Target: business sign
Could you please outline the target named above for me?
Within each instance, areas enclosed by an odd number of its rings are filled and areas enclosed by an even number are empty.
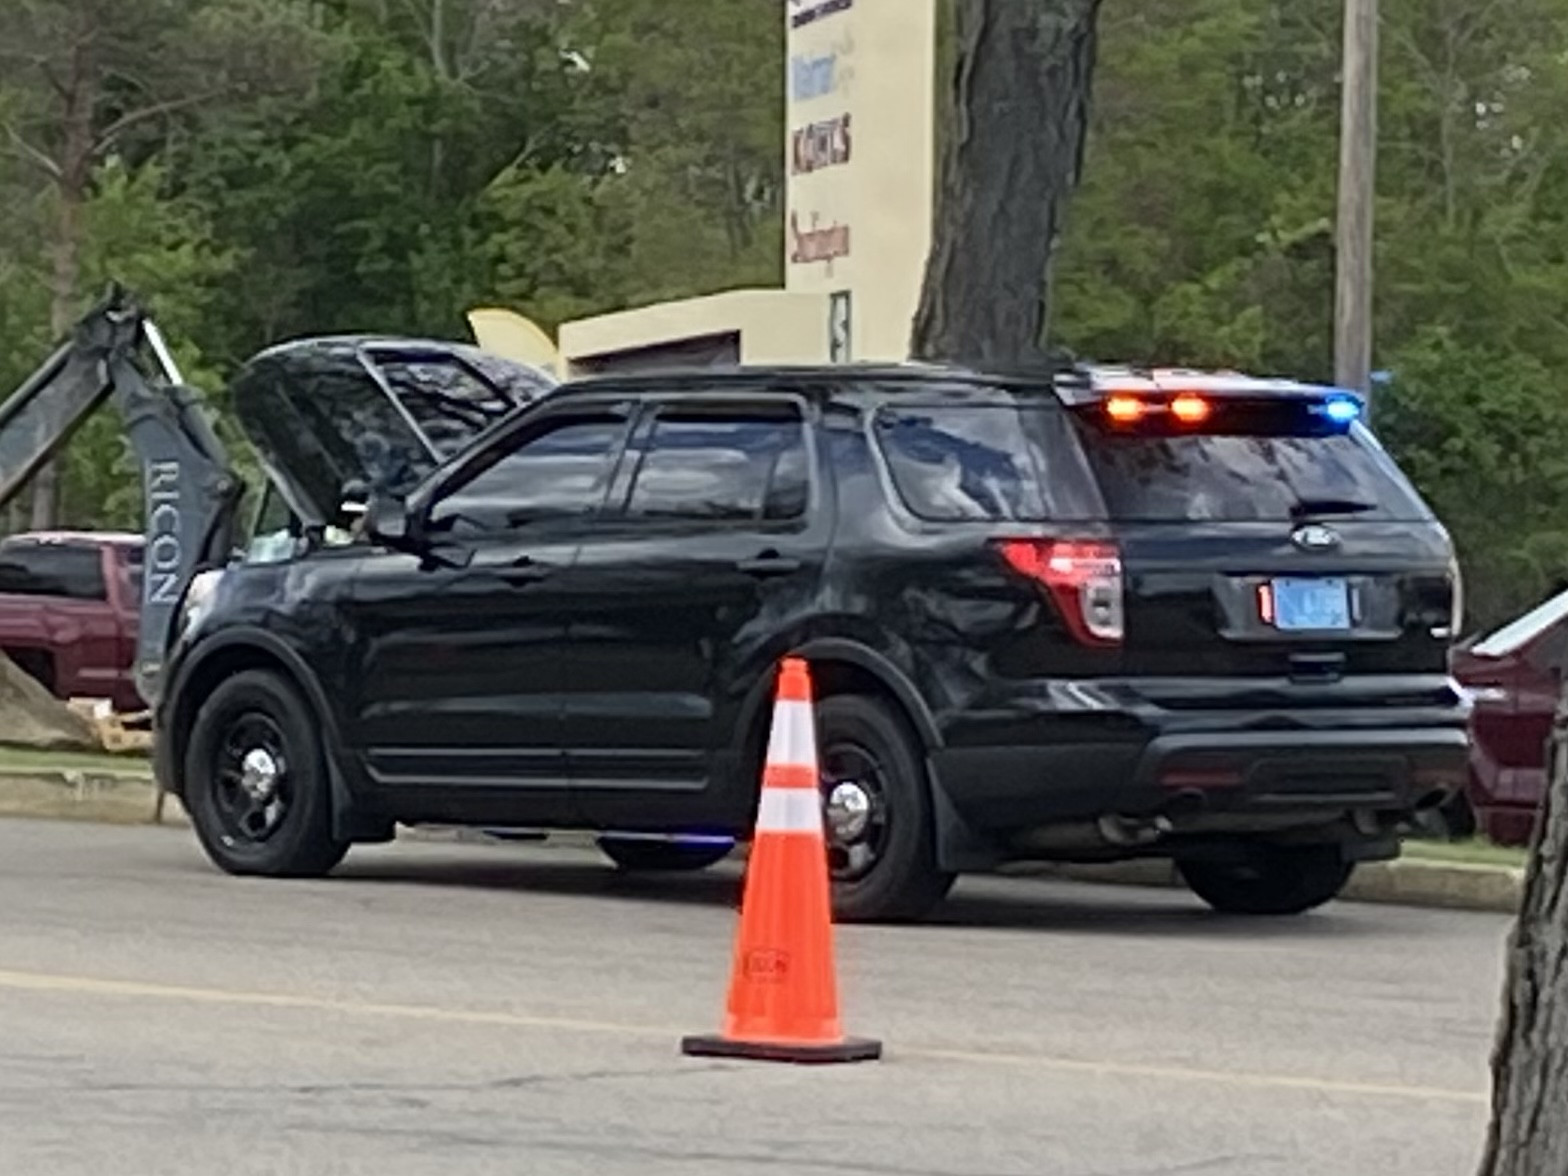
[[[852,293],[848,289],[832,292],[829,301],[829,351],[831,363],[849,363],[852,357]]]
[[[836,259],[849,258],[851,251],[851,231],[849,226],[836,220],[823,225],[821,215],[813,211],[803,226],[799,212],[792,211],[789,216],[789,261],[795,265],[825,265],[827,274],[832,275]]]
[[[786,20],[783,169],[786,180],[783,253],[786,287],[793,293],[820,299],[821,313],[827,316],[824,353],[836,361],[905,359],[929,247],[934,183],[933,128],[937,82],[936,16],[940,0],[793,0],[775,9]]]
[[[853,5],[854,0],[790,0],[789,20],[791,28],[799,29],[850,9]]]
[[[792,101],[805,102],[833,94],[837,88],[839,69],[839,56],[836,51],[821,54],[809,55],[797,55],[791,58],[790,67]]]
[[[849,112],[834,118],[815,122],[792,132],[791,151],[791,170],[794,175],[806,175],[831,167],[844,165],[850,162],[852,145]]]

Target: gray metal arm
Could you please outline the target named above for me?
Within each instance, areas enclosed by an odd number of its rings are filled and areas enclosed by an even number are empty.
[[[71,341],[59,348],[42,367],[0,406],[0,510],[16,495],[39,469],[61,452],[85,419],[108,399],[114,402],[140,464],[145,508],[145,565],[135,672],[137,690],[151,707],[160,696],[164,661],[175,635],[177,615],[190,581],[203,570],[222,566],[231,554],[237,508],[244,491],[194,389],[184,386],[158,330],[134,302],[117,290],[78,323]],[[159,376],[148,378],[140,362],[144,348],[152,353]]]

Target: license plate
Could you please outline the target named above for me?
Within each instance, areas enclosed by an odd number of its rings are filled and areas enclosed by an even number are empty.
[[[1345,580],[1333,578],[1281,579],[1273,581],[1275,627],[1282,631],[1342,631],[1350,629],[1352,624],[1349,589]]]

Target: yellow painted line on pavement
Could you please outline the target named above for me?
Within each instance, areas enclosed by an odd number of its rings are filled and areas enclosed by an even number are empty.
[[[530,1029],[561,1030],[623,1036],[668,1036],[669,1030],[627,1024],[485,1011],[321,998],[286,994],[207,988],[0,970],[0,988],[41,992],[163,1000],[232,1006],[263,1007],[287,1010]]]
[[[1407,1100],[1485,1105],[1490,1101],[1485,1093],[1414,1085],[1370,1083],[1296,1075],[1272,1074],[1118,1062],[1100,1062],[1036,1055],[937,1049],[918,1049],[905,1052],[932,1059],[992,1065],[1037,1066],[1058,1071],[1107,1076],[1189,1082],[1219,1083],[1337,1095],[1399,1098]]]
[[[480,1010],[335,999],[290,994],[0,970],[0,989],[43,993],[155,1000],[385,1018],[435,1023],[583,1033],[675,1041],[684,1031],[669,1027]],[[1486,1093],[1415,1085],[1372,1083],[1305,1076],[1064,1058],[1051,1055],[916,1047],[890,1049],[890,1056],[988,1066],[1004,1066],[1107,1077],[1218,1084],[1342,1096],[1395,1098],[1414,1101],[1483,1105],[1489,1101]]]

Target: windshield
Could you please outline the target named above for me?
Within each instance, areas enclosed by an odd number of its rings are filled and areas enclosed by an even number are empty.
[[[1428,521],[1430,513],[1414,489],[1361,428],[1342,434],[1302,436],[1274,435],[1117,436],[1080,421],[1078,425],[1090,463],[1113,518],[1130,521],[1293,521],[1321,517],[1385,521]]]

